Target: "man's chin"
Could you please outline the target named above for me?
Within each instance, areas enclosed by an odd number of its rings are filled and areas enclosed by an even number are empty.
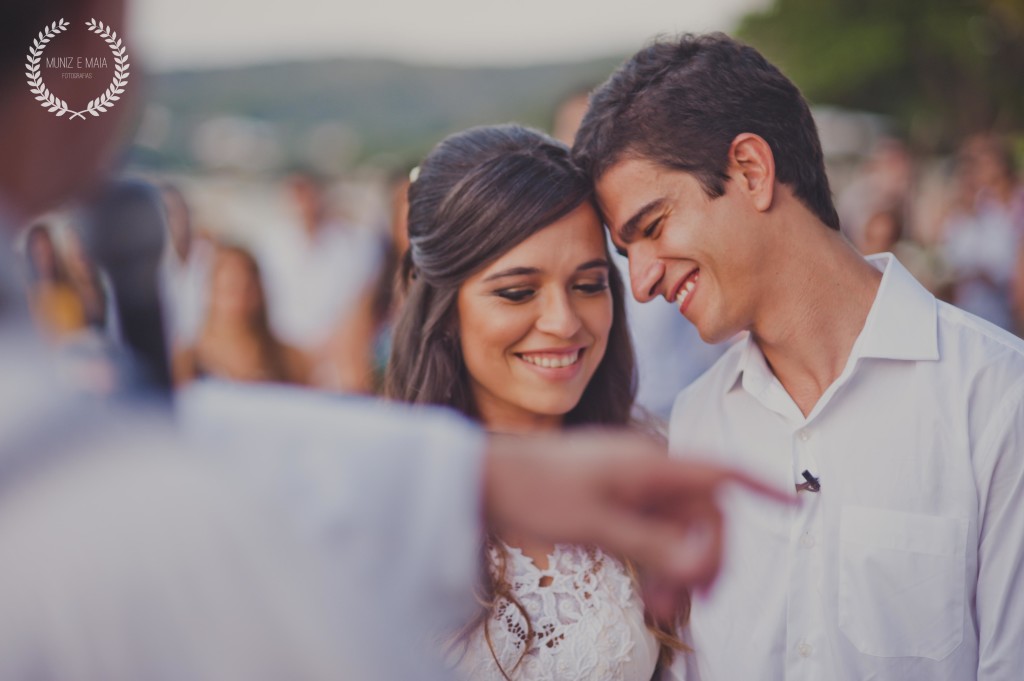
[[[696,321],[687,316],[687,321],[694,325],[702,341],[708,344],[713,345],[724,342],[734,337],[739,331],[723,325],[715,325],[702,320]]]

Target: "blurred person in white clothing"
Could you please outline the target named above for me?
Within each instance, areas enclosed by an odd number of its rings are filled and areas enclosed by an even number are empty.
[[[1007,330],[1014,330],[1016,325],[1012,305],[1012,290],[1017,277],[1018,253],[1024,243],[1024,189],[1017,184],[1012,152],[996,138],[988,135],[980,135],[968,139],[960,150],[957,160],[958,193],[962,195],[962,202],[948,217],[943,227],[944,240],[943,253],[955,276],[952,303]]]
[[[286,179],[287,192],[295,213],[295,224],[280,225],[268,232],[257,246],[257,256],[263,271],[272,329],[282,341],[311,355],[316,363],[314,381],[322,386],[345,390],[352,388],[346,364],[358,359],[350,356],[345,344],[337,341],[344,333],[351,316],[358,313],[359,303],[374,284],[384,255],[383,239],[371,230],[339,221],[331,214],[325,180],[311,171],[300,170]]]
[[[195,343],[205,317],[215,245],[206,235],[198,233],[193,222],[193,213],[183,192],[177,185],[166,183],[160,187],[166,213],[168,238],[165,259],[164,299],[168,329],[173,349],[178,350]]]
[[[870,222],[882,210],[895,211],[900,222],[907,223],[910,213],[908,204],[914,181],[914,167],[913,160],[905,143],[897,138],[884,137],[875,143],[854,178],[837,197],[836,206],[840,218],[842,231],[862,253],[874,252],[873,236],[869,234]]]

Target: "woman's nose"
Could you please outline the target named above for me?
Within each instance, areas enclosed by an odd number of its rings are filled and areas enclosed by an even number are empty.
[[[563,292],[548,296],[543,305],[540,316],[536,323],[537,329],[545,333],[561,338],[572,338],[581,327],[581,321],[572,301],[567,293]]]

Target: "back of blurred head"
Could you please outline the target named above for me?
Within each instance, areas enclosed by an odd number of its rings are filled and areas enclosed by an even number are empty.
[[[73,120],[50,113],[37,101],[24,77],[24,67],[28,52],[41,31],[63,17],[73,27],[55,38],[67,52],[85,54],[92,53],[95,36],[84,28],[84,22],[94,17],[114,27],[123,39],[125,0],[15,0],[5,3],[0,29],[0,147],[4,153],[4,162],[0,166],[0,212],[7,212],[7,220],[18,221],[50,209],[79,194],[100,179],[115,158],[118,138],[131,111],[136,82],[130,81],[120,102],[101,115]]]

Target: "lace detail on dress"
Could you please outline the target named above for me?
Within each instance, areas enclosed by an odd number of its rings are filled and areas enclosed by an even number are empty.
[[[534,628],[532,645],[528,643],[526,621],[518,608],[508,601],[500,601],[487,623],[495,655],[510,678],[520,681],[649,681],[657,662],[658,644],[643,623],[643,605],[622,563],[597,549],[571,545],[557,545],[549,558],[549,569],[541,570],[517,548],[507,547],[510,559],[506,575],[518,600],[530,616]],[[470,635],[463,655],[458,659],[463,646],[456,646],[456,667],[464,678],[476,681],[505,680],[490,653],[482,626]],[[491,564],[495,562],[496,552],[492,547]]]

